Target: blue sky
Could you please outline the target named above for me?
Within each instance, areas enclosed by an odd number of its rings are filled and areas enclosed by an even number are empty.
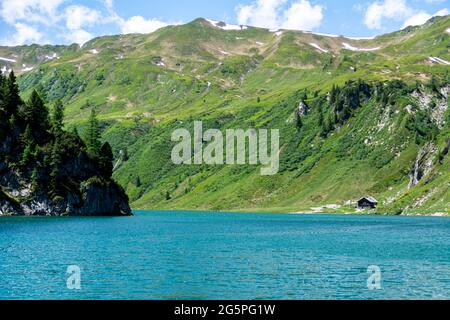
[[[408,25],[420,25],[435,15],[448,15],[450,8],[450,0],[370,0],[364,1],[346,0],[173,0],[34,0],[0,0],[0,45],[17,45],[33,43],[50,43],[54,44],[83,43],[97,36],[124,33],[149,33],[169,24],[187,23],[198,17],[203,17],[226,22],[232,24],[242,24],[277,29],[281,28],[288,29],[308,30],[323,33],[368,37],[400,29]]]

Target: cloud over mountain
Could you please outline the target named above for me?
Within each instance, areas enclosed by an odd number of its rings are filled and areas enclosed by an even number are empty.
[[[238,24],[248,25],[273,29],[285,28],[286,29],[307,30],[311,30],[320,26],[324,17],[323,13],[325,9],[323,5],[312,5],[308,0],[301,0],[290,3],[285,0],[258,0],[249,5],[240,5],[236,8]]]

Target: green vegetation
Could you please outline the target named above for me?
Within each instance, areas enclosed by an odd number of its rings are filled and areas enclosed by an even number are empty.
[[[90,119],[89,134],[86,145],[76,132],[67,132],[63,130],[64,120],[63,106],[61,101],[56,101],[51,116],[47,107],[37,91],[33,90],[28,100],[24,103],[20,97],[15,75],[12,71],[8,77],[0,76],[0,137],[3,144],[0,150],[0,163],[2,167],[1,174],[5,174],[6,168],[14,172],[25,179],[30,181],[33,191],[42,194],[49,193],[52,199],[62,198],[71,192],[77,192],[78,179],[85,180],[84,176],[93,175],[106,181],[110,180],[112,176],[112,165],[113,157],[110,145],[106,142],[103,146],[100,145],[98,124],[94,111]],[[85,161],[80,159],[80,165],[84,165],[86,170],[81,176],[76,173],[67,171],[69,162],[86,157]],[[6,199],[6,195],[1,191],[2,200]]]
[[[33,71],[21,75],[18,81],[30,115],[38,113],[42,120],[22,129],[21,152],[23,165],[47,158],[54,169],[54,185],[58,185],[58,162],[66,151],[85,150],[103,176],[114,176],[127,192],[135,208],[158,209],[193,209],[283,212],[319,211],[334,212],[355,211],[354,200],[371,194],[380,202],[378,213],[433,214],[450,212],[449,169],[450,109],[448,105],[449,83],[449,65],[428,59],[435,56],[450,62],[449,16],[434,19],[421,27],[416,27],[368,40],[355,40],[286,30],[278,35],[258,27],[237,31],[227,31],[214,27],[201,18],[186,25],[166,27],[148,35],[111,36],[94,39],[82,47],[41,47],[60,58],[36,63]],[[273,177],[261,177],[257,166],[174,166],[169,158],[174,144],[170,140],[173,129],[192,128],[195,120],[203,120],[205,128],[278,128],[281,134],[280,173]],[[17,55],[19,64],[31,57],[26,48],[0,48],[0,56]],[[18,113],[5,107],[3,111],[11,123],[22,122]],[[50,120],[46,121],[42,100],[56,105]],[[342,42],[358,48],[380,48],[369,52],[345,50]],[[61,105],[65,105],[65,133],[60,137]],[[299,112],[299,103],[307,105],[307,112]],[[9,130],[1,124],[0,135]],[[328,52],[318,50],[310,44],[316,44]],[[86,143],[79,139],[77,129]],[[53,132],[40,135],[36,132]]]

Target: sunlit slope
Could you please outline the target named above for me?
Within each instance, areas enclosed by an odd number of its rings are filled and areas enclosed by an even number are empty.
[[[232,26],[200,19],[185,25],[167,27],[151,34],[102,37],[93,40],[81,47],[55,47],[56,59],[32,61],[26,48],[0,48],[0,56],[9,59],[14,54],[18,64],[26,60],[34,69],[23,73],[20,79],[21,87],[29,92],[33,87],[42,86],[50,103],[59,98],[66,104],[67,126],[78,126],[81,132],[91,109],[96,107],[104,128],[104,138],[112,144],[118,160],[114,177],[127,189],[136,208],[309,211],[326,206],[332,211],[349,211],[358,197],[373,194],[380,202],[380,212],[430,214],[450,211],[448,156],[445,150],[449,136],[448,121],[448,74],[450,62],[450,17],[435,18],[423,26],[411,28],[372,39],[359,40],[295,31]],[[174,166],[170,160],[172,130],[181,127],[192,128],[194,120],[203,120],[210,128],[277,128],[281,130],[281,173],[272,177],[261,177],[256,166]],[[341,88],[343,97],[354,97],[353,86],[347,81],[362,79],[370,86],[370,92],[348,110],[329,102],[329,94],[335,84]],[[424,168],[417,167],[425,173],[413,186],[410,182],[420,153],[427,154]],[[295,113],[302,99],[311,109],[302,119],[301,130],[295,126]],[[430,85],[433,74],[440,87],[436,91]],[[379,88],[380,83],[387,87],[386,102]],[[389,83],[399,79],[406,87]],[[54,57],[52,49],[47,48],[46,55]]]

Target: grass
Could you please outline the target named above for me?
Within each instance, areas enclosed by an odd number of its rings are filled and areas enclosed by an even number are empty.
[[[407,105],[417,105],[419,101],[408,93],[395,92],[390,105],[385,105],[373,98],[361,104],[343,124],[322,138],[318,125],[319,109],[328,118],[334,114],[325,97],[334,85],[345,87],[347,81],[361,79],[371,84],[399,79],[412,86],[418,81],[426,85],[433,75],[441,79],[448,79],[448,66],[429,63],[428,57],[436,56],[450,61],[448,46],[450,35],[444,31],[450,25],[450,17],[442,17],[424,26],[379,37],[373,40],[356,41],[342,38],[332,38],[294,31],[283,31],[281,37],[261,28],[250,28],[240,31],[222,31],[200,18],[186,25],[163,28],[150,35],[111,36],[94,39],[81,48],[72,47],[0,48],[0,56],[18,54],[18,63],[37,63],[31,58],[37,51],[57,52],[60,58],[37,65],[33,71],[20,76],[21,88],[25,90],[25,97],[40,83],[49,93],[49,104],[60,97],[66,105],[66,126],[79,128],[82,133],[91,108],[97,108],[103,127],[103,138],[111,143],[117,157],[125,149],[129,156],[114,173],[114,177],[128,192],[134,209],[177,209],[276,212],[299,212],[334,204],[341,206],[332,212],[355,212],[348,202],[367,195],[376,196],[380,202],[379,213],[423,213],[450,212],[448,155],[442,164],[435,164],[431,174],[413,189],[408,189],[410,171],[418,153],[425,141],[418,141],[407,125],[417,117],[405,111]],[[202,120],[207,126],[224,130],[228,128],[276,128],[281,130],[281,173],[273,177],[260,177],[258,167],[175,166],[171,162],[171,132],[180,127],[191,128],[194,120]],[[305,93],[312,112],[302,119],[304,128],[298,132],[293,123],[294,113]],[[431,138],[441,149],[449,135],[448,125]],[[342,49],[342,41],[361,48],[382,47],[377,52],[355,52]],[[330,52],[324,54],[309,44],[316,43]],[[437,99],[437,95],[424,87],[423,91]],[[426,117],[431,117],[432,110],[428,109]],[[93,49],[99,50],[98,54],[89,53]]]

